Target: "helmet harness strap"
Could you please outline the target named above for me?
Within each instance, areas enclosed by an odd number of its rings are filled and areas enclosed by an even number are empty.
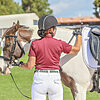
[[[49,32],[49,34],[51,34],[53,38],[54,34],[55,26],[51,28],[53,28],[53,31]]]

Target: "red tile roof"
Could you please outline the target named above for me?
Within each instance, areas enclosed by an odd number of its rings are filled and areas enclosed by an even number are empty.
[[[63,24],[66,23],[89,23],[96,22],[100,22],[100,18],[94,17],[66,17],[62,18],[57,18],[58,22]]]

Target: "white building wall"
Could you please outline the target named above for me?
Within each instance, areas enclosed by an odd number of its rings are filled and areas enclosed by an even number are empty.
[[[11,15],[6,15],[0,16],[0,28],[8,28],[12,26],[13,22],[17,22],[19,19],[20,23],[20,24],[25,25],[27,25],[29,27],[33,27],[34,25],[33,24],[33,20],[38,20],[39,19],[37,15],[34,13],[27,13],[23,14],[19,14]]]
[[[38,26],[36,25],[34,25],[34,20],[36,22],[37,20],[37,23],[39,19],[38,16],[34,13],[27,13],[23,14],[19,14],[11,15],[6,15],[0,16],[0,28],[0,32],[2,32],[1,30],[3,30],[7,28],[10,28],[13,24],[14,21],[16,24],[19,19],[20,25],[26,25],[24,26],[29,27],[33,29],[34,31],[33,35],[34,33],[34,37],[38,37],[37,34]],[[36,23],[35,22],[35,24],[36,24]],[[2,34],[3,34],[4,33],[2,33]],[[0,33],[0,35],[1,35],[1,34]]]

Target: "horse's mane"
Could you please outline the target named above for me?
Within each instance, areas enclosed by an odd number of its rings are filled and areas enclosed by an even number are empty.
[[[32,31],[32,29],[29,29],[31,28],[24,26],[26,25],[19,25],[19,21],[18,20],[17,24],[13,23],[13,26],[7,29],[3,35],[2,38],[3,41],[3,37],[4,39],[5,35],[9,35],[11,33],[15,35],[16,31],[18,31],[18,29],[22,29],[31,30]]]
[[[7,34],[11,31],[12,31],[14,27],[13,25],[12,27],[8,28],[5,32],[2,37],[2,41],[6,34]]]

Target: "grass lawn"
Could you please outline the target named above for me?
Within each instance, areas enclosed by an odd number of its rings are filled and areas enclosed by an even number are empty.
[[[10,76],[11,75],[6,75],[4,76],[0,75],[0,100],[30,100],[26,98],[21,95],[16,88]],[[18,67],[14,67],[12,70],[12,73],[18,86],[23,93],[28,96],[31,96],[31,87],[33,80],[33,71],[35,70],[27,71],[29,70],[24,70]],[[63,85],[64,91],[64,99],[62,100],[73,100],[72,95],[70,91],[70,89],[69,89]],[[100,100],[100,94],[93,92],[95,93],[89,93],[88,91],[87,96],[87,100]],[[27,57],[24,57],[20,60],[23,60],[25,62],[27,61]],[[48,98],[46,99],[48,100]]]

